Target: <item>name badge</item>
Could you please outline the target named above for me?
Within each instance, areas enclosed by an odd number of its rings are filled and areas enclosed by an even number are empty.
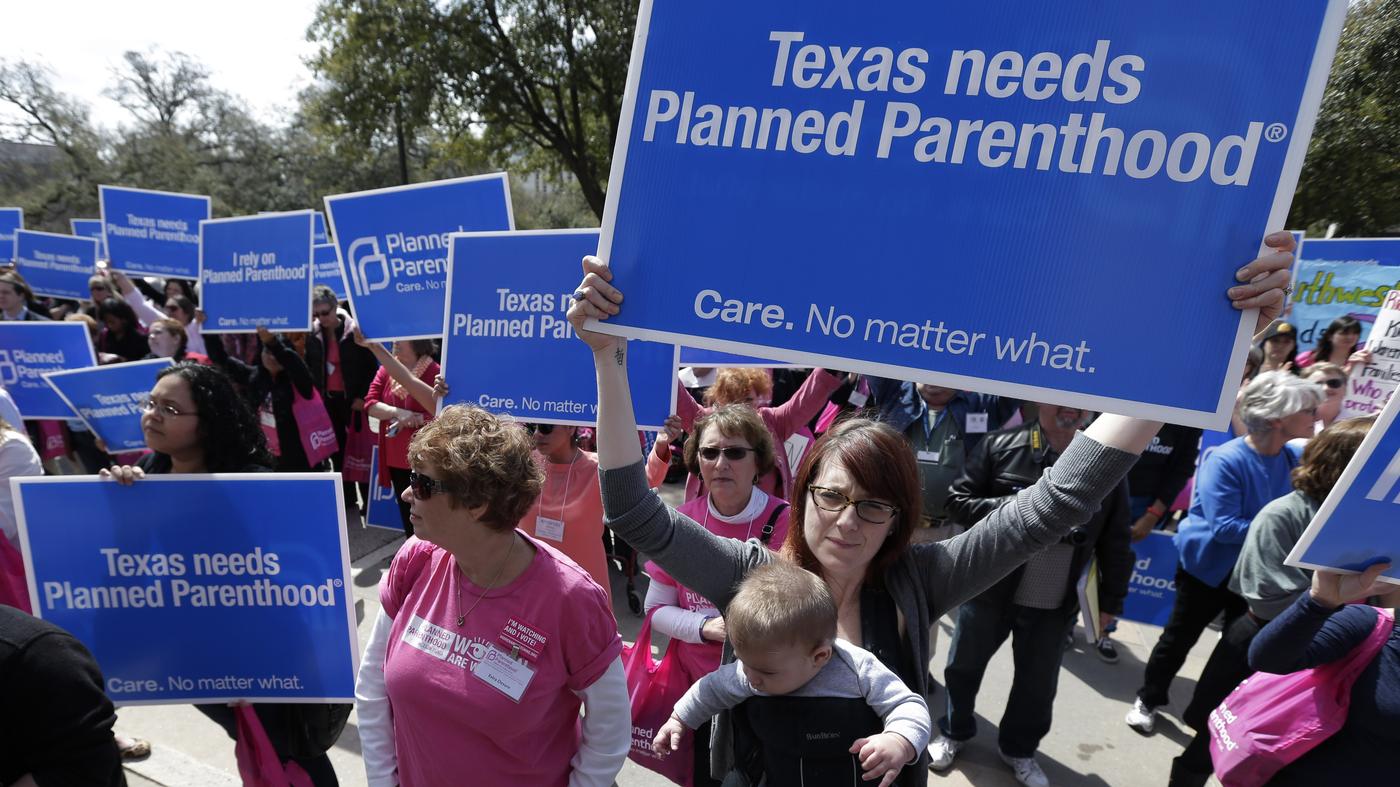
[[[276,429],[276,422],[275,415],[270,409],[259,409],[259,417],[261,425]]]
[[[966,432],[975,434],[986,433],[988,430],[988,413],[968,413],[966,419]]]
[[[869,398],[867,394],[862,393],[858,390],[852,390],[848,397],[848,403],[857,408],[861,408],[865,406]]]
[[[338,367],[333,363],[327,362],[327,375],[333,375]]]
[[[512,658],[492,645],[488,645],[487,650],[482,659],[477,663],[473,673],[476,678],[497,689],[518,703],[535,675],[535,671],[525,663]]]
[[[938,463],[941,459],[941,452],[921,450],[917,452],[917,459],[921,462]]]
[[[560,542],[564,541],[565,528],[565,524],[562,520],[549,518],[541,515],[537,516],[536,525],[536,536],[542,538]]]

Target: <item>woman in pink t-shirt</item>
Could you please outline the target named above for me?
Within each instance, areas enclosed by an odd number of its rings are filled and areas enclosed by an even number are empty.
[[[416,533],[397,553],[380,587],[381,608],[362,659],[356,692],[362,752],[370,787],[454,787],[465,784],[558,787],[608,787],[622,767],[631,739],[630,707],[620,656],[622,645],[606,594],[581,567],[546,543],[514,529],[541,491],[543,476],[532,455],[535,443],[521,426],[470,406],[451,406],[417,432],[407,452],[413,471],[405,497]]]
[[[400,500],[400,510],[405,533],[411,536],[414,532],[402,497],[408,483],[409,465],[407,457],[408,447],[415,432],[432,416],[437,404],[430,386],[440,370],[432,356],[433,344],[431,340],[396,341],[391,354],[377,342],[366,342],[357,327],[354,334],[356,342],[371,350],[382,366],[376,373],[364,398],[366,412],[381,422],[378,436],[380,485],[392,485]]]
[[[775,462],[773,441],[762,418],[750,405],[722,405],[696,420],[694,437],[686,442],[684,456],[687,469],[702,479],[706,493],[677,508],[716,535],[741,540],[756,539],[775,548],[782,544],[789,526],[787,502],[769,495],[758,486],[758,479],[771,472]],[[723,617],[710,600],[681,585],[657,565],[649,562],[645,568],[651,579],[645,605],[654,630],[673,638],[669,647],[675,648],[692,684],[720,666],[726,631]],[[695,730],[696,765],[693,769],[693,784],[698,787],[720,784],[709,775],[709,722]]]
[[[536,448],[536,461],[544,471],[545,477],[543,488],[535,504],[517,524],[521,531],[560,550],[586,570],[611,598],[609,577],[603,543],[603,516],[596,455],[578,448],[577,427],[548,424],[527,424]]]

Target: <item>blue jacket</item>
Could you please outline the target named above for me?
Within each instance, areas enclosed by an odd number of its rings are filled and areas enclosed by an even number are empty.
[[[1179,550],[1181,566],[1191,575],[1212,586],[1221,586],[1233,570],[1253,518],[1267,503],[1292,491],[1290,472],[1299,462],[1299,452],[1287,445],[1277,456],[1263,457],[1248,445],[1243,436],[1231,440],[1205,457],[1198,470],[1190,508],[1173,541]]]
[[[928,406],[918,394],[914,383],[871,376],[866,376],[877,418],[902,433],[912,424],[927,417]],[[1017,411],[1022,402],[1013,399],[965,391],[959,391],[947,405],[945,417],[953,417],[959,432],[963,433],[966,451],[970,454],[986,433],[966,433],[966,421],[968,413],[986,413],[988,417],[987,432],[999,430]]]

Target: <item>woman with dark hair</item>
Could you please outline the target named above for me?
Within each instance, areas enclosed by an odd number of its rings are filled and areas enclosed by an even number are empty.
[[[966,532],[949,540],[909,545],[911,531],[919,522],[923,499],[918,466],[904,436],[886,425],[857,417],[835,426],[807,453],[795,478],[789,532],[781,554],[822,577],[838,603],[838,637],[872,652],[920,696],[929,694],[930,624],[951,608],[987,589],[1039,551],[1063,539],[1086,522],[1159,431],[1162,424],[1106,413],[1080,434],[1042,477]],[[568,317],[578,336],[593,352],[598,388],[600,480],[607,524],[638,551],[648,554],[677,581],[710,599],[722,613],[733,597],[735,587],[751,568],[778,559],[755,539],[744,542],[715,536],[700,524],[666,506],[646,483],[627,378],[625,340],[589,330],[585,321],[617,315],[623,300],[605,263],[589,256]],[[1261,330],[1282,310],[1294,243],[1292,235],[1280,231],[1265,238],[1275,252],[1243,265],[1227,295],[1236,309],[1259,309]],[[726,776],[735,765],[736,742],[732,714],[723,714],[715,721],[711,749],[712,776]],[[919,764],[900,773],[900,785],[926,784],[929,756],[910,748],[906,755]]]
[[[172,298],[183,297],[192,304],[197,304],[198,300],[193,281],[183,279],[171,278],[166,280],[163,290],[167,306]]]
[[[258,413],[258,426],[268,435],[268,442],[275,434],[276,469],[280,472],[301,472],[315,469],[309,463],[302,445],[300,429],[293,408],[296,398],[311,399],[316,389],[307,363],[295,346],[294,337],[276,335],[260,325],[258,334],[262,347],[258,365],[247,364],[228,355],[220,341],[207,343],[210,360],[222,368],[237,382],[244,386],[249,407]]]
[[[190,352],[202,355],[207,353],[201,330],[202,318],[192,298],[177,291],[167,297],[162,310],[157,308],[134,284],[126,275],[118,271],[111,271],[110,276],[125,303],[130,305],[140,321],[149,329],[157,320],[168,319],[178,320],[183,327],[187,338],[187,348]]]
[[[1355,365],[1364,365],[1370,362],[1370,351],[1357,349],[1360,340],[1361,322],[1353,316],[1349,314],[1334,319],[1321,335],[1315,349],[1297,355],[1296,366],[1301,369],[1318,362],[1329,362],[1342,367],[1349,373]]]
[[[142,404],[142,431],[151,452],[133,466],[115,466],[101,471],[101,476],[124,485],[135,483],[147,475],[205,473],[244,473],[268,471],[273,460],[253,412],[236,391],[229,376],[218,368],[194,363],[182,363],[160,371],[150,394]],[[310,756],[292,755],[299,728],[295,718],[301,709],[295,704],[260,703],[252,705],[283,763],[295,762],[310,776],[315,787],[333,787],[338,781],[326,753]],[[208,704],[195,707],[222,727],[236,741],[237,729],[234,712],[226,705]]]
[[[1297,333],[1295,327],[1290,323],[1280,320],[1269,326],[1257,343],[1263,354],[1263,362],[1259,369],[1260,373],[1272,371],[1285,371],[1296,375],[1299,371],[1294,361],[1298,350]]]
[[[431,386],[439,371],[439,364],[433,359],[434,343],[430,340],[403,340],[394,342],[392,354],[379,343],[366,340],[356,327],[355,340],[370,350],[381,363],[364,398],[366,414],[380,421],[378,436],[379,454],[379,484],[392,484],[399,502],[402,521],[406,535],[413,535],[413,526],[409,516],[409,505],[404,499],[403,490],[407,489],[409,477],[408,446],[417,430],[431,419],[437,405]]]
[[[127,303],[114,297],[108,297],[98,304],[98,319],[104,326],[99,334],[96,348],[97,352],[105,352],[117,356],[126,362],[145,358],[151,351],[139,320],[131,306]]]
[[[1206,663],[1182,719],[1197,732],[1182,754],[1173,760],[1170,783],[1174,787],[1204,785],[1214,769],[1209,752],[1210,735],[1207,725],[1208,716],[1251,671],[1248,659],[1249,646],[1264,625],[1287,610],[1309,587],[1312,571],[1283,564],[1376,420],[1372,417],[1338,421],[1308,442],[1300,464],[1291,472],[1292,491],[1265,505],[1251,521],[1237,564],[1229,579],[1229,589],[1245,599],[1248,611],[1228,625]]]
[[[51,319],[36,301],[32,290],[22,275],[13,270],[2,270],[0,274],[0,320],[21,321],[47,321]]]

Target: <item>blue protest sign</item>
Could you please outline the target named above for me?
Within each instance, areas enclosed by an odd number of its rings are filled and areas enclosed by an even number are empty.
[[[201,305],[206,315],[202,329],[204,333],[251,333],[263,325],[274,331],[309,331],[311,327],[310,303],[312,284],[312,211],[302,211],[203,221],[200,225],[200,259]]]
[[[1400,504],[1400,430],[1395,426],[1400,397],[1392,396],[1285,562],[1289,566],[1357,573],[1379,561],[1395,564],[1382,575],[1400,584],[1400,530],[1393,526]]]
[[[79,300],[89,298],[88,280],[95,274],[99,242],[93,239],[31,230],[19,230],[16,234],[15,265],[36,294],[51,297]]]
[[[199,223],[210,218],[210,197],[103,185],[98,187],[105,242],[111,268],[128,274],[197,279],[199,274]]]
[[[1176,591],[1174,579],[1178,560],[1178,553],[1170,534],[1154,531],[1141,541],[1131,544],[1135,554],[1134,567],[1124,604],[1122,617],[1129,620],[1160,626],[1165,626],[1174,605]]]
[[[596,424],[597,390],[591,351],[576,338],[567,318],[573,288],[577,286],[579,260],[597,249],[598,230],[540,230],[536,231],[453,234],[451,238],[447,309],[443,323],[442,372],[451,393],[441,404],[467,403],[526,421],[578,425]],[[636,340],[628,344],[628,371],[634,409],[641,428],[657,429],[674,410],[676,346]]]
[[[86,645],[102,666],[107,694],[117,705],[247,701],[352,701],[357,657],[357,635],[339,474],[154,475],[127,487],[90,477],[26,479],[16,484],[16,511],[35,614],[66,629]]]
[[[0,321],[0,384],[8,390],[25,419],[72,419],[74,414],[63,400],[43,379],[46,373],[96,366],[96,358],[86,324],[72,322],[24,321]]]
[[[506,173],[485,175],[325,197],[325,203],[334,240],[341,256],[348,293],[358,323],[367,338],[381,340],[438,338],[446,295],[448,233],[464,231],[511,230],[514,226]]]
[[[106,259],[107,255],[104,240],[102,219],[70,219],[71,234],[78,237],[92,238],[99,241],[98,259]]]
[[[314,284],[327,286],[333,291],[339,300],[346,300],[347,294],[338,250],[335,244],[318,244],[313,247],[314,277]]]
[[[370,498],[366,513],[365,522],[367,526],[392,530],[400,533],[404,530],[401,512],[392,485],[379,485],[379,449],[377,445],[371,451],[371,467],[369,488]],[[386,428],[387,424],[382,424],[380,428]]]
[[[729,367],[781,368],[801,368],[803,364],[795,364],[755,357],[699,348],[682,346],[679,353],[679,365],[683,367],[701,367],[706,368]]]
[[[331,243],[327,231],[325,218],[323,212],[317,211],[314,214],[313,239],[314,244],[318,245]]]
[[[1390,266],[1400,266],[1400,238],[1312,238],[1304,240],[1298,255],[1300,261],[1309,262],[1351,263],[1358,264]]]
[[[1304,260],[1299,263],[1289,320],[1295,326],[1300,351],[1312,349],[1333,319],[1349,314],[1360,321],[1362,326],[1361,341],[1366,341],[1387,292],[1400,287],[1400,267],[1367,263]],[[1304,249],[1310,248],[1317,241],[1305,241]]]
[[[0,207],[0,262],[8,262],[14,259],[16,234],[24,225],[22,208],[14,207]]]
[[[1085,0],[1048,4],[894,2],[878,9],[836,0],[777,0],[773,2],[665,3],[642,1],[599,247],[628,300],[620,315],[600,324],[605,332],[753,355],[780,349],[788,360],[1215,428],[1228,420],[1255,317],[1234,311],[1222,295],[1239,266],[1257,256],[1263,236],[1284,223],[1347,6],[1345,0],[1310,2],[1159,0],[1127,4]],[[1192,315],[1175,323],[1172,345],[1148,356],[1139,349],[1160,331],[1135,289],[1150,281],[1152,312]],[[1265,17],[1283,38],[1266,46],[1250,44]],[[1140,238],[1161,236],[1168,241],[1143,250]]]
[[[141,427],[142,403],[152,390],[159,372],[173,364],[173,360],[162,358],[44,374],[44,378],[84,424],[106,443],[108,450],[115,453],[145,449],[146,445]]]

